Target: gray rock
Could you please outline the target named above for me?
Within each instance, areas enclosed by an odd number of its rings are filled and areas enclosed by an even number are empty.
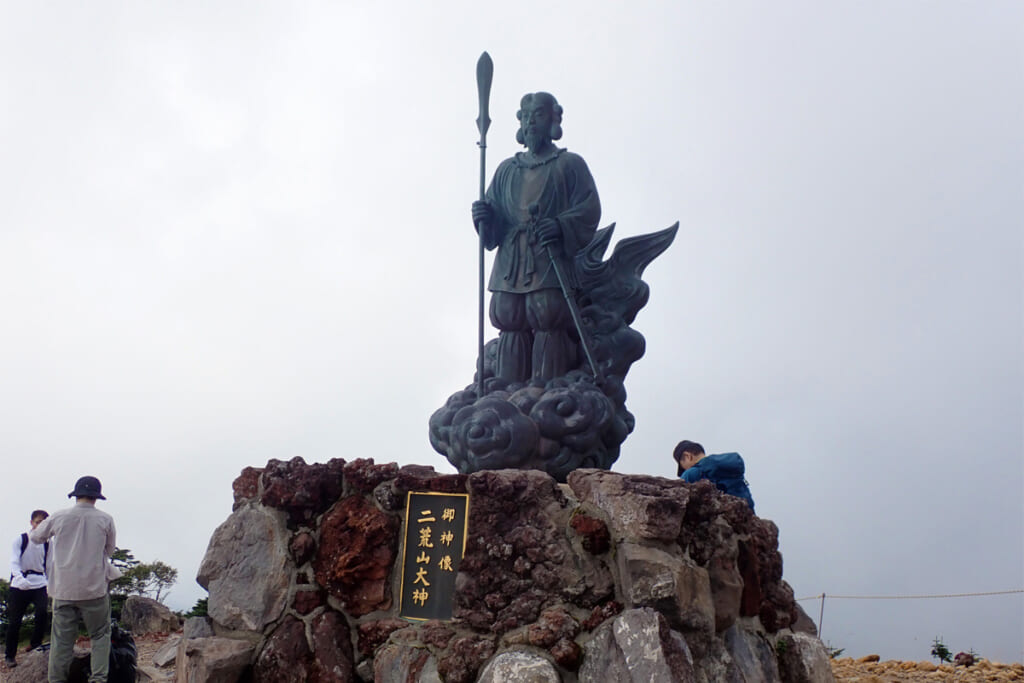
[[[18,666],[6,672],[7,678],[3,679],[6,683],[38,683],[47,681],[49,650],[37,650],[17,656]],[[90,668],[90,650],[76,646],[73,651],[73,656],[68,670],[67,683],[87,683],[88,675]]]
[[[742,576],[737,567],[735,555],[731,557],[724,553],[716,553],[709,561],[707,566],[715,618],[715,631],[720,633],[731,627],[740,615],[744,584]]]
[[[290,572],[285,569],[290,563],[288,548],[289,534],[281,516],[261,507],[247,505],[234,512],[215,530],[197,575],[197,582],[209,591],[208,613],[214,621],[232,630],[262,631],[265,626],[278,618],[285,608]]]
[[[178,630],[181,626],[180,619],[169,608],[155,600],[144,596],[131,595],[125,601],[121,614],[121,621],[127,629],[135,635],[160,632],[167,633]]]
[[[835,683],[828,655],[824,646],[818,638],[802,633],[788,633],[777,637],[775,649],[778,659],[780,678],[787,683]]]
[[[590,503],[606,513],[613,538],[618,541],[646,539],[666,541],[674,541],[679,535],[688,497],[688,490],[684,482],[641,475],[625,475],[603,470],[589,469],[580,469],[569,474],[568,483],[580,501]]]
[[[725,646],[744,683],[774,683],[781,681],[774,651],[771,644],[763,633],[746,628],[746,624],[736,623],[724,633]]]
[[[799,603],[796,604],[797,614],[797,619],[790,627],[793,631],[807,634],[816,637],[818,636],[817,626],[813,620],[806,612]]]
[[[212,625],[212,620],[207,616],[199,616],[197,617],[189,617],[185,619],[183,626],[183,637],[187,639],[212,637],[215,636]]]
[[[236,683],[250,665],[255,648],[254,644],[246,641],[217,637],[210,638],[182,639],[179,644],[178,657],[176,664],[176,683]]]
[[[699,657],[703,655],[714,636],[715,610],[707,571],[675,555],[656,548],[623,542],[619,547],[618,561],[624,595],[631,606],[650,607],[664,614],[672,627],[682,632],[691,648],[696,650]]]
[[[152,663],[157,667],[166,667],[172,665],[176,661],[178,645],[181,640],[181,636],[171,636],[162,647],[153,654],[152,659]]]
[[[591,640],[586,643],[584,659],[578,675],[579,683],[636,682],[694,683],[699,680],[694,670],[692,657],[684,639],[669,628],[664,618],[653,610],[645,608],[624,611],[619,617],[599,627]]]
[[[48,662],[48,651],[37,650],[24,654],[18,654],[17,659],[17,667],[6,671],[4,680],[10,683],[37,683],[47,680]]]
[[[549,661],[538,655],[532,653],[520,651],[507,651],[496,656],[486,665],[476,683],[560,683],[561,679],[556,669]]]

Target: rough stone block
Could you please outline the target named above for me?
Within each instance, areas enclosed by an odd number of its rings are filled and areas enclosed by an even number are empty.
[[[373,679],[375,683],[441,683],[441,679],[437,672],[437,662],[427,649],[390,644],[380,650],[374,660]]]
[[[155,600],[144,596],[131,595],[125,601],[121,614],[121,621],[127,629],[135,635],[140,635],[157,632],[168,633],[178,630],[181,626],[180,619],[169,608]]]
[[[580,501],[592,504],[607,515],[613,538],[618,541],[627,540],[651,540],[674,541],[679,535],[687,504],[688,492],[686,484],[681,481],[641,475],[625,475],[603,470],[581,469],[570,473],[567,479],[569,485]]]
[[[346,611],[355,616],[360,616],[379,609],[388,609],[391,605],[390,577],[397,552],[399,529],[399,518],[380,510],[361,496],[350,496],[336,503],[323,517],[320,526],[320,542],[313,563],[316,581],[341,601]]]
[[[311,683],[349,683],[355,680],[354,659],[349,626],[343,615],[333,611],[328,611],[313,618],[310,630],[313,649],[313,658],[311,668]]]
[[[552,664],[541,656],[529,652],[509,651],[500,654],[490,660],[481,673],[476,683],[561,683],[561,678]]]
[[[818,638],[802,633],[787,633],[778,637],[775,648],[778,658],[779,672],[781,680],[787,683],[831,683],[835,681],[827,651]]]
[[[311,652],[306,638],[304,623],[288,615],[272,633],[260,652],[253,666],[254,679],[258,681],[273,681],[277,683],[308,683],[311,679]]]
[[[625,611],[612,621],[604,624],[595,631],[594,636],[584,647],[584,659],[578,675],[579,683],[606,683],[610,681],[625,683],[651,683],[655,681],[669,683],[692,683],[697,680],[694,675],[693,660],[685,640],[669,628],[664,618],[655,610],[644,608]]]
[[[714,607],[709,577],[706,570],[660,549],[629,543],[619,545],[619,565],[624,595],[632,606],[650,607],[664,614],[670,625],[679,630],[687,637],[687,642],[702,655],[714,634]]]
[[[207,638],[183,639],[179,644],[178,656],[176,664],[176,683],[233,683],[241,678],[249,667],[255,648],[254,644],[247,641],[217,637]]]
[[[208,612],[214,621],[231,630],[261,631],[265,626],[278,618],[284,610],[290,576],[287,530],[279,516],[264,508],[248,506],[236,511],[215,530],[197,575],[197,581],[209,591]]]
[[[212,626],[212,619],[207,616],[199,616],[195,617],[187,617],[184,622],[182,637],[188,639],[210,637],[215,636]]]
[[[175,663],[177,656],[178,645],[182,638],[181,636],[172,636],[166,641],[162,647],[153,654],[152,658],[152,662],[155,666],[160,668],[167,667]]]
[[[740,673],[744,683],[775,683],[780,680],[775,653],[771,643],[763,633],[747,628],[743,622],[735,624],[723,633],[726,649]]]

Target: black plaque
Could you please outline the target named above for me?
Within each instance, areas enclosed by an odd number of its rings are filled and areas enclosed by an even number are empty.
[[[456,575],[465,549],[469,494],[446,494],[427,492],[409,492],[407,500],[403,551],[400,611],[401,618],[418,621],[434,619],[451,620]]]

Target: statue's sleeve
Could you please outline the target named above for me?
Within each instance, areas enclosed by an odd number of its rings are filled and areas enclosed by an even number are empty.
[[[505,160],[499,166],[486,192],[485,199],[492,208],[493,220],[485,229],[483,239],[485,248],[489,250],[498,246],[503,240],[510,226],[509,209],[511,160]]]
[[[564,249],[567,255],[575,254],[590,242],[594,235],[600,221],[601,211],[600,202],[595,183],[584,160],[576,154],[568,153],[563,155],[565,160],[562,166],[561,190],[566,196],[563,204],[566,208],[556,215],[562,229]]]

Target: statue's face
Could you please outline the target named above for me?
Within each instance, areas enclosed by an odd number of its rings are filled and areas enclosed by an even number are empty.
[[[551,140],[551,131],[554,115],[549,103],[532,101],[521,109],[521,127],[526,145],[530,150],[535,152],[549,144]]]

